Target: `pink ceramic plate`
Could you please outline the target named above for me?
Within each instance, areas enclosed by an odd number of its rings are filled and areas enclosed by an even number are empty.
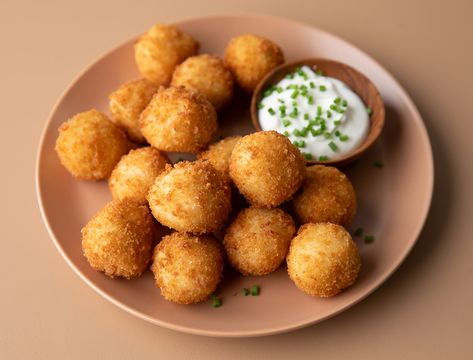
[[[417,239],[429,209],[433,185],[433,164],[430,143],[421,117],[407,94],[392,76],[372,58],[348,43],[324,31],[286,19],[263,16],[217,16],[186,20],[176,24],[197,39],[202,45],[201,51],[222,55],[225,46],[230,38],[243,32],[260,34],[273,40],[283,48],[287,61],[313,57],[330,58],[349,64],[362,72],[374,82],[383,97],[386,107],[386,124],[382,136],[373,149],[355,164],[346,170],[357,191],[359,200],[358,213],[352,228],[360,226],[368,233],[377,236],[374,243],[366,244],[358,237],[363,264],[359,279],[356,284],[338,296],[328,299],[311,298],[298,291],[286,274],[285,267],[267,277],[256,278],[228,275],[218,291],[223,300],[223,306],[215,310],[208,302],[190,306],[177,305],[164,300],[155,286],[150,271],[138,279],[130,281],[111,279],[91,269],[81,253],[80,229],[111,197],[105,182],[75,181],[60,164],[54,150],[58,126],[75,113],[94,107],[107,112],[107,95],[125,81],[138,77],[133,55],[134,38],[108,52],[76,78],[59,100],[46,124],[39,148],[36,176],[38,199],[45,224],[60,253],[81,278],[100,294],[123,309],[143,319],[168,328],[201,335],[233,337],[254,336],[278,333],[313,324],[340,312],[364,298],[388,278],[404,259]],[[252,132],[249,110],[249,100],[241,100],[220,114],[221,135]],[[241,289],[258,283],[262,289],[260,297],[242,297]],[[383,170],[373,166],[375,159],[384,162]]]

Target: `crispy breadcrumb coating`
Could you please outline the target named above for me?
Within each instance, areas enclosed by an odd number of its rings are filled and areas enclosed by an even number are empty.
[[[221,279],[224,262],[222,248],[215,238],[208,236],[198,236],[185,233],[180,233],[176,232],[172,234],[164,237],[154,250],[153,261],[151,268],[155,276],[156,284],[160,289],[162,294],[167,300],[181,304],[192,304],[204,301],[214,292]]]
[[[296,237],[292,240],[287,258],[287,268],[289,276],[300,290],[312,296],[325,297],[334,296],[347,287],[353,284],[356,280],[361,266],[361,262],[357,246],[349,234],[342,226],[329,223],[320,223],[316,224],[308,223],[300,228]]]
[[[101,271],[111,277],[123,277],[128,279],[140,276],[146,269],[151,259],[155,230],[154,222],[147,206],[142,202],[131,199],[111,201],[91,219],[82,230],[82,248],[85,256],[92,267],[96,270]]]
[[[138,68],[143,77],[158,85],[166,86],[170,83],[174,69],[180,63],[188,57],[196,54],[199,48],[199,43],[186,33],[184,33],[172,25],[162,24],[156,24],[147,32],[142,35],[135,45],[135,61]]]
[[[307,168],[307,175],[300,191],[295,195],[292,203],[294,212],[298,220],[302,223],[308,223],[329,222],[342,225],[346,227],[351,223],[356,213],[356,193],[349,179],[340,171],[334,167],[319,165],[315,165]]]
[[[146,79],[139,79],[122,84],[119,88],[109,95],[109,109],[112,116],[111,120],[116,124],[124,129],[131,140],[137,143],[144,143],[145,139],[142,134],[138,123],[141,112],[143,111],[151,100],[158,87]]]
[[[148,194],[147,198],[154,217],[162,224],[178,231],[188,232],[198,234],[217,232],[227,218],[231,210],[231,192],[229,184],[220,176],[208,162],[201,161],[193,162],[183,161],[173,166],[167,165],[166,169],[157,177]]]
[[[252,204],[258,207],[272,208],[277,206],[290,198],[297,190],[304,180],[305,174],[305,161],[300,152],[285,136],[273,131],[261,131],[243,137],[235,146],[231,155],[230,164],[230,176],[240,192]]]
[[[202,152],[197,154],[197,159],[208,160],[210,163],[224,178],[229,179],[229,166],[231,154],[236,143],[243,137],[240,136],[230,136],[210,145],[208,149]]]
[[[80,113],[76,115],[61,125],[59,129],[59,135],[56,142],[55,150],[63,166],[76,178],[88,180],[102,180],[108,178],[113,169],[123,155],[127,153],[131,146],[124,132],[109,120],[105,115],[94,109]]]
[[[180,86],[197,91],[207,98],[217,110],[223,107],[231,98],[233,94],[233,78],[231,73],[226,67],[221,59],[216,56],[205,54],[190,57],[175,68],[171,83],[172,86]]]
[[[280,47],[271,41],[260,36],[250,34],[246,34],[231,39],[225,50],[224,57],[225,63],[232,73],[237,84],[247,92],[252,93],[260,81],[272,70],[276,67],[284,63],[284,56]]]
[[[294,222],[290,216],[282,210],[277,208],[273,209],[262,209],[251,207],[240,212],[236,218],[227,229],[224,238],[224,245],[228,260],[234,267],[244,275],[256,275],[254,276],[266,275],[276,270],[284,260],[287,254],[290,242],[294,236],[296,231]]]
[[[152,147],[144,147],[130,151],[127,155],[123,156],[112,172],[108,182],[109,187],[112,193],[113,199],[123,199],[127,197],[132,197],[142,201],[146,201],[146,197],[150,187],[154,182],[156,178],[165,168],[166,164],[171,164],[167,155]]]
[[[142,133],[148,142],[153,146],[163,151],[174,152],[186,152],[195,153],[206,147],[211,140],[217,129],[217,120],[216,111],[209,101],[195,91],[189,90],[182,87],[172,87],[168,88],[160,88],[146,108],[143,112],[140,119],[140,126]]]

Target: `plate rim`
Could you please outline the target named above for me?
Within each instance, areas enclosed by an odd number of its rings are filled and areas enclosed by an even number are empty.
[[[168,23],[179,26],[190,21],[229,18],[241,18],[257,20],[270,19],[274,21],[280,21],[311,30],[315,30],[344,44],[359,52],[377,65],[399,90],[399,95],[410,111],[415,114],[423,140],[428,145],[428,182],[426,186],[428,197],[422,210],[422,218],[416,227],[414,239],[397,257],[393,264],[382,277],[377,280],[372,288],[357,299],[347,304],[331,314],[314,319],[304,320],[277,327],[263,328],[255,330],[226,331],[202,329],[183,325],[179,325],[151,317],[131,307],[116,299],[105,291],[101,289],[85,276],[72,262],[57,239],[45,212],[41,187],[40,170],[45,138],[53,117],[64,98],[75,85],[80,78],[112,52],[137,39],[141,34],[135,35],[100,53],[74,77],[60,94],[49,113],[41,131],[38,145],[36,149],[35,170],[35,183],[36,197],[42,220],[47,230],[49,236],[56,248],[68,265],[80,278],[98,294],[116,306],[130,314],[153,324],[169,329],[189,334],[213,337],[230,338],[237,338],[267,336],[289,332],[313,325],[328,319],[350,308],[365,299],[389,279],[405,260],[417,242],[430,212],[434,189],[435,173],[432,146],[424,120],[409,94],[395,77],[380,63],[365,51],[341,37],[330,32],[302,21],[280,16],[248,13],[240,13],[232,14],[225,13],[200,16],[191,16]]]

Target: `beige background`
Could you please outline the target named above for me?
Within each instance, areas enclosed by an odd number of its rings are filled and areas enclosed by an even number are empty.
[[[473,205],[472,181],[473,121],[470,108],[472,104],[473,27],[471,19],[473,5],[471,1],[363,1],[276,1],[214,1],[100,1],[84,0],[72,2],[1,0],[0,5],[0,110],[1,212],[0,241],[0,359],[107,359],[186,358],[190,359],[235,358],[256,359],[267,358],[314,358],[324,356],[339,359],[442,359],[473,359],[473,241],[471,237]],[[352,42],[379,60],[405,86],[424,117],[433,145],[436,170],[436,185],[430,216],[418,243],[407,260],[389,281],[367,299],[341,315],[315,326],[287,334],[254,339],[215,339],[182,334],[160,328],[133,317],[105,301],[77,277],[56,251],[41,221],[34,190],[34,163],[40,132],[50,110],[63,90],[78,72],[103,52],[124,40],[145,30],[153,23],[209,14],[252,12],[287,16],[323,28]]]

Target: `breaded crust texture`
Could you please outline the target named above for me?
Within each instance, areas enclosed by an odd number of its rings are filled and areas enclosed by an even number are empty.
[[[361,262],[357,246],[349,234],[342,226],[328,223],[322,223],[314,224],[310,223],[304,225],[300,228],[296,237],[292,240],[287,258],[287,269],[290,277],[299,289],[310,295],[320,297],[329,297],[337,294],[355,282],[361,266]]]
[[[109,109],[112,116],[112,121],[116,124],[124,129],[131,140],[137,143],[144,143],[145,139],[143,136],[139,127],[139,118],[141,113],[146,107],[151,100],[154,93],[157,91],[158,87],[146,79],[139,79],[122,84],[119,88],[109,95]]]
[[[244,275],[266,275],[274,271],[279,267],[286,257],[291,239],[294,237],[296,231],[294,222],[291,217],[281,209],[263,209],[251,207],[240,212],[236,218],[226,230],[224,240],[224,245],[228,260],[239,271]]]
[[[141,201],[146,201],[146,197],[150,187],[154,182],[156,178],[165,168],[166,164],[170,163],[167,155],[152,147],[144,147],[129,151],[127,155],[123,156],[112,172],[108,182],[112,195],[114,199],[123,199],[127,197],[131,197]]]
[[[167,86],[171,80],[173,72],[176,66],[188,57],[196,54],[199,48],[199,43],[187,34],[181,31],[172,25],[162,24],[156,24],[147,32],[142,35],[135,45],[135,62],[142,76],[157,85]]]
[[[295,193],[302,183],[305,177],[305,160],[299,151],[285,136],[273,131],[261,131],[243,137],[235,146],[231,155],[230,164],[230,177],[242,195],[254,206],[269,208],[275,207],[287,200]]]
[[[150,144],[160,150],[170,152],[186,152],[195,153],[205,148],[211,140],[217,129],[217,117],[215,109],[210,102],[197,92],[180,87],[172,87],[168,88],[160,88],[141,115],[139,124],[143,135]]]
[[[237,84],[247,92],[252,93],[258,84],[263,78],[267,74],[276,67],[284,62],[284,56],[280,47],[271,41],[260,36],[250,34],[246,34],[231,39],[225,50],[224,57],[225,63],[232,73]]]
[[[355,217],[357,204],[355,190],[346,175],[334,167],[319,165],[315,165],[307,168],[307,175],[300,191],[295,195],[292,203],[294,212],[299,222],[304,223],[330,222],[347,227]]]
[[[82,230],[82,248],[85,256],[92,267],[96,270],[101,271],[111,277],[123,277],[128,279],[140,276],[146,269],[151,259],[155,230],[153,219],[146,205],[133,199],[125,199],[110,202],[92,218]]]
[[[197,159],[208,160],[210,163],[224,178],[229,179],[229,167],[230,159],[233,149],[236,144],[242,137],[240,136],[230,136],[210,145],[208,149],[202,152],[197,154]]]
[[[155,276],[156,284],[160,289],[162,294],[167,300],[181,304],[191,304],[205,301],[215,290],[222,276],[223,264],[223,252],[221,246],[216,239],[210,236],[198,236],[185,233],[180,233],[176,232],[172,234],[164,237],[154,250],[153,262],[151,268]]]
[[[227,218],[231,208],[231,190],[229,185],[213,168],[209,163],[201,161],[193,162],[182,161],[173,166],[167,165],[166,170],[157,177],[148,194],[147,198],[154,217],[162,224],[178,231],[189,232],[197,234],[211,233],[217,231]]]
[[[130,144],[124,132],[99,111],[93,109],[88,111],[80,113],[76,115],[61,125],[59,129],[59,135],[56,141],[55,150],[63,166],[76,178],[88,180],[102,180],[108,178],[113,169],[120,159],[122,155],[126,154],[130,148]]]
[[[194,90],[198,92],[208,99],[217,110],[223,107],[231,98],[233,94],[233,78],[231,73],[226,67],[221,59],[216,56],[207,54],[204,54],[190,57],[177,66],[173,74],[171,86],[182,86],[186,88]]]

